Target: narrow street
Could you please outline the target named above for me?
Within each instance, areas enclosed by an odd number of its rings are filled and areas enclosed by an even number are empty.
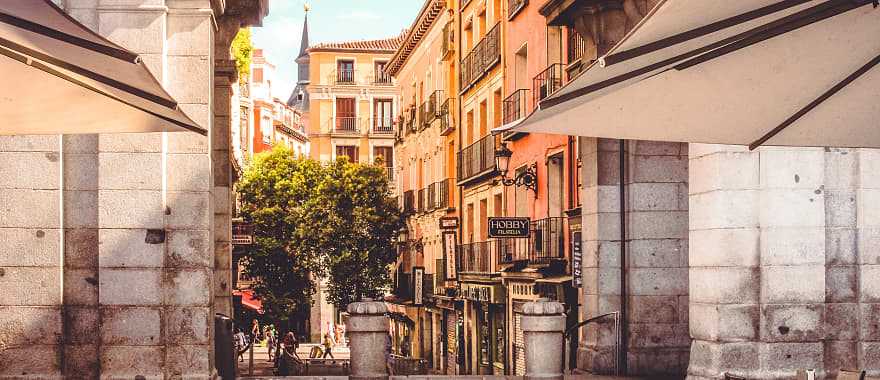
[[[243,360],[238,362],[238,376],[241,378],[273,378],[274,374],[274,363],[268,360],[267,348],[264,346],[256,346],[253,351],[253,371],[249,370],[250,359],[249,352],[243,354]],[[338,376],[343,375],[341,366],[350,359],[350,351],[348,347],[335,347],[332,351],[333,359],[327,358],[327,360],[333,360],[338,359],[340,363],[328,363],[328,365],[310,365],[308,376]],[[308,360],[310,351],[317,344],[301,344],[297,351],[297,355],[304,360]]]

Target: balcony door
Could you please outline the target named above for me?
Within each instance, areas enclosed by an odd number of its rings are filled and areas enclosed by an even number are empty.
[[[356,163],[359,161],[358,152],[358,147],[351,145],[336,145],[336,158],[342,157],[344,156],[349,158],[349,162]]]
[[[336,129],[340,131],[356,131],[356,102],[355,98],[336,98]]]
[[[392,132],[393,112],[393,103],[392,99],[376,99],[374,102],[373,119],[374,117],[374,131],[379,132]]]
[[[337,62],[337,82],[346,83],[354,83],[354,61],[350,60],[341,60]]]
[[[374,147],[373,152],[374,160],[377,161],[381,158],[382,162],[382,166],[385,167],[387,175],[388,175],[389,183],[393,182],[393,166],[394,161],[393,154],[393,147]]]

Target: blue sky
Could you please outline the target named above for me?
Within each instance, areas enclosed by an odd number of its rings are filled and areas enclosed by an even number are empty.
[[[308,2],[311,7],[309,14],[309,35],[311,44],[332,41],[385,38],[398,35],[402,30],[409,27],[423,4],[421,0],[270,0],[269,16],[263,20],[263,26],[253,28],[253,42],[256,48],[263,48],[268,60],[278,68],[277,77],[273,84],[273,95],[286,101],[295,84],[296,78],[296,66],[293,61],[299,50],[304,13],[303,8],[304,3]]]

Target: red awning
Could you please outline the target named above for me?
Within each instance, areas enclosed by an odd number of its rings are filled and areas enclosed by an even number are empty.
[[[261,301],[255,296],[252,290],[237,290],[232,293],[235,295],[241,295],[241,304],[245,307],[253,310],[261,314],[263,313]]]

